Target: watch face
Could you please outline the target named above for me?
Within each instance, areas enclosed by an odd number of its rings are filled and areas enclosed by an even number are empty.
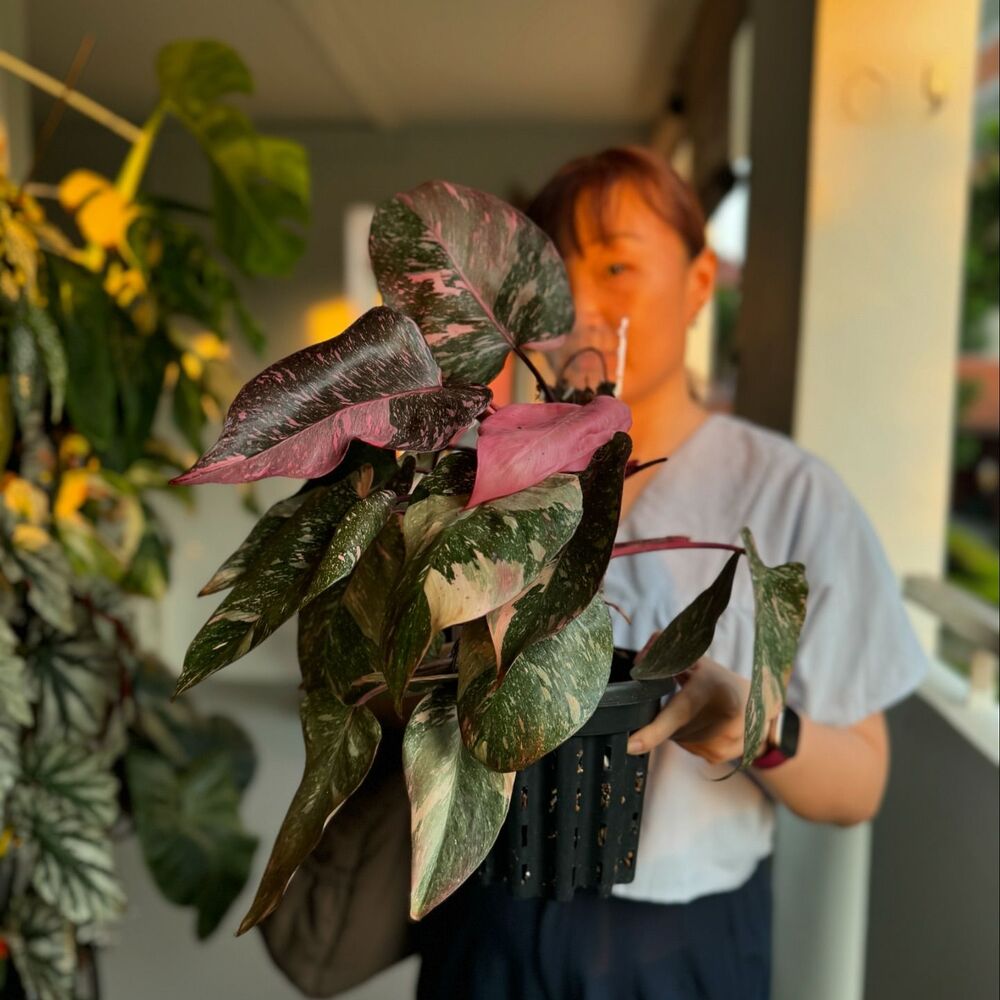
[[[798,714],[787,705],[783,711],[780,739],[778,749],[786,757],[794,756],[798,747],[800,728],[800,720]]]

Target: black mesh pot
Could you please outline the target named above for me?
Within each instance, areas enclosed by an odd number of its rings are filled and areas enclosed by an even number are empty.
[[[637,682],[627,678],[635,654],[616,649],[611,681],[594,715],[575,736],[515,777],[510,811],[496,843],[478,872],[486,883],[506,883],[516,898],[540,897],[569,900],[577,890],[587,889],[608,897],[614,884],[631,882],[635,876],[648,756],[629,756],[626,749],[629,734],[651,721],[658,712],[662,697],[675,691],[675,681]]]

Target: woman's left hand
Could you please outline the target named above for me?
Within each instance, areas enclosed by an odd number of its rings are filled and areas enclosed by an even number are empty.
[[[704,656],[676,679],[683,685],[670,699],[653,721],[630,736],[627,752],[640,755],[671,738],[686,750],[712,763],[738,760],[744,753],[744,718],[750,690],[750,681]]]

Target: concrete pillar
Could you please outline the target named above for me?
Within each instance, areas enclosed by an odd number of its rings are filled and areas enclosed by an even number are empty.
[[[978,3],[974,0],[941,4],[926,0],[824,0],[797,4],[759,0],[752,6],[755,45],[751,151],[753,168],[736,411],[758,422],[784,431],[836,468],[871,517],[897,573],[940,573],[943,560],[950,471],[950,450],[972,106],[972,85]],[[776,883],[775,1000],[855,1000],[863,995],[870,829],[840,831],[811,827],[785,815],[779,825]]]

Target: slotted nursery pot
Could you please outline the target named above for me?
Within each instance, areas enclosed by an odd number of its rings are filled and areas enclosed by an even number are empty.
[[[610,896],[613,886],[633,881],[639,857],[639,834],[650,754],[629,755],[626,749],[629,735],[654,719],[663,698],[677,690],[675,680],[635,681],[628,676],[636,654],[630,651],[615,649],[610,682],[593,716],[574,736],[516,776],[508,815],[493,847],[477,873],[486,884],[506,884],[514,898],[547,898],[568,902],[578,890],[595,892],[602,897]]]

